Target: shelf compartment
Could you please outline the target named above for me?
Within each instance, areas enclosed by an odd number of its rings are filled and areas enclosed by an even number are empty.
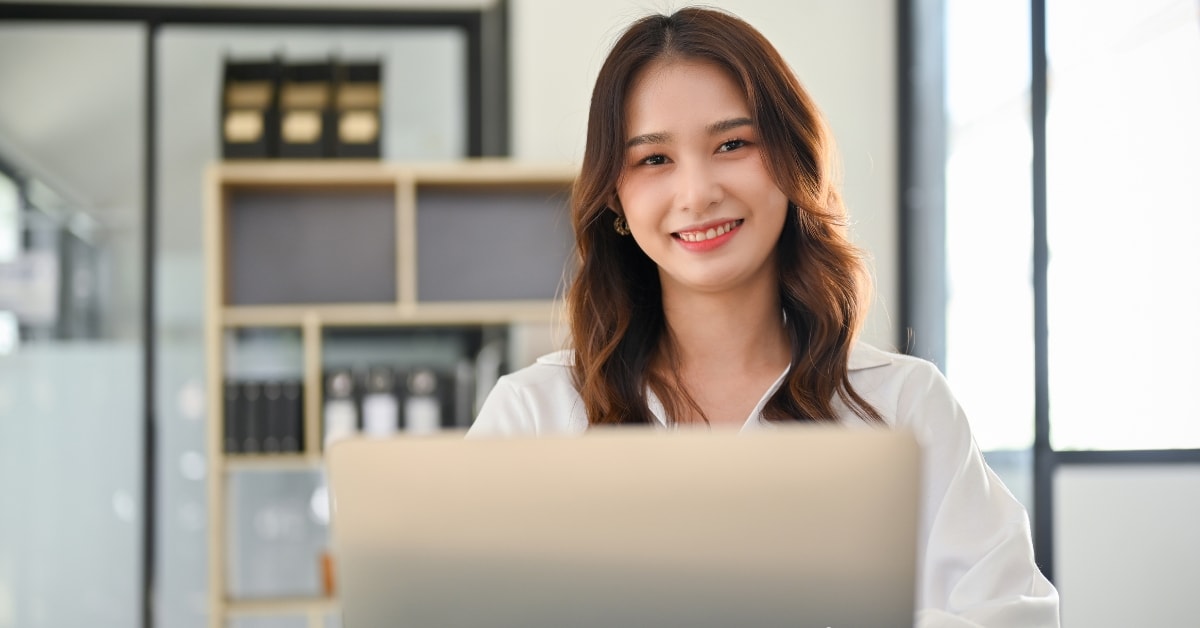
[[[274,470],[257,468],[224,474],[221,479],[227,488],[229,501],[224,518],[228,541],[225,546],[225,598],[249,603],[278,599],[319,599],[331,593],[326,587],[323,575],[325,559],[330,547],[329,528],[330,507],[324,469]]]
[[[226,330],[224,334],[223,399],[221,414],[223,453],[227,455],[265,455],[269,457],[303,453],[305,441],[304,425],[305,393],[303,345],[301,329],[294,327],[246,327]]]
[[[390,437],[401,434],[426,434],[443,430],[466,429],[475,415],[478,380],[491,381],[497,377],[507,342],[507,327],[474,324],[463,326],[400,326],[386,327],[326,326],[322,341],[322,388],[326,395],[322,416],[322,438],[326,445],[338,439],[364,435],[370,437]],[[493,357],[479,361],[480,354]]]
[[[540,300],[551,301],[560,295],[571,254],[573,240],[568,209],[569,189],[563,184],[518,184],[434,185],[418,181],[416,196],[416,301],[431,302]]]
[[[306,189],[240,188],[227,191],[225,293],[226,305],[266,305],[300,303],[341,303],[352,302],[395,303],[398,298],[397,258],[397,212],[394,186],[354,188],[312,187]]]

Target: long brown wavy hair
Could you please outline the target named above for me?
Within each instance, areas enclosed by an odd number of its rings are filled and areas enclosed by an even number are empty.
[[[656,358],[674,359],[667,335],[658,268],[632,239],[614,231],[616,188],[625,160],[626,100],[633,80],[651,61],[674,58],[709,62],[724,69],[742,89],[758,129],[766,168],[790,202],[788,216],[775,249],[780,297],[791,345],[791,365],[785,382],[764,407],[763,416],[770,421],[836,421],[835,395],[864,420],[882,421],[880,414],[849,385],[848,357],[865,311],[867,279],[861,254],[846,238],[846,211],[840,196],[836,156],[830,132],[813,102],[775,48],[753,27],[732,15],[714,10],[687,7],[671,15],[653,15],[638,20],[619,38],[601,68],[592,94],[583,166],[573,189],[572,216],[578,267],[567,294],[571,334],[575,351],[572,375],[591,425],[654,422],[647,403],[647,385],[661,399],[670,417],[686,406],[703,418],[700,408],[670,373],[652,368]]]

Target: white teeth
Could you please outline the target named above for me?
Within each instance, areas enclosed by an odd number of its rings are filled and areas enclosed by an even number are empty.
[[[701,242],[718,237],[730,232],[740,224],[741,220],[735,220],[705,231],[683,232],[678,233],[679,239],[690,242]]]

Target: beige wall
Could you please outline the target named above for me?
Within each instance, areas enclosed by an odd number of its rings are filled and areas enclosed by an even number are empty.
[[[836,135],[844,162],[846,199],[853,219],[856,240],[872,255],[876,282],[876,297],[865,333],[866,340],[889,348],[895,344],[898,291],[895,47],[895,2],[889,0],[727,0],[707,3],[734,12],[760,29],[781,51],[825,113]],[[510,0],[513,152],[517,158],[577,162],[581,159],[591,87],[607,49],[629,22],[648,13],[674,10],[688,3],[638,0]]]

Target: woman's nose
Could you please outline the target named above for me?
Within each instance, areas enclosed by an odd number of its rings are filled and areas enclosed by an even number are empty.
[[[722,189],[710,165],[704,160],[692,160],[681,164],[677,171],[678,175],[677,184],[677,204],[681,210],[695,213],[702,213],[712,206],[720,202],[723,195]]]

